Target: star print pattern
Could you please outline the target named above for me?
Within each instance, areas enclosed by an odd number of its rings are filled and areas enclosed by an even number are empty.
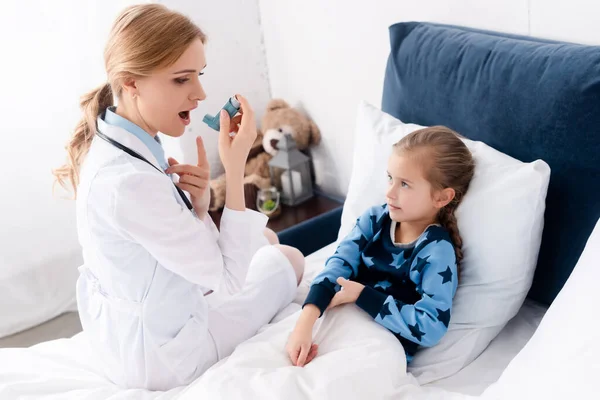
[[[351,241],[353,242],[358,246],[359,252],[362,252],[363,248],[364,249],[368,242],[368,240],[364,235],[360,234],[358,238]]]
[[[429,256],[422,258],[417,256],[416,259],[417,259],[417,263],[416,264],[413,268],[413,270],[415,270],[419,273],[421,273],[425,267],[429,264],[427,261],[429,257]]]
[[[389,315],[392,315],[392,313],[390,310],[389,303],[385,303],[379,313],[382,319]]]
[[[449,266],[448,266],[446,270],[443,272],[438,273],[443,279],[442,284],[453,281],[452,280],[452,271]]]
[[[421,342],[422,336],[425,335],[425,332],[421,332],[419,328],[418,324],[415,323],[414,325],[408,325],[410,331],[412,336],[420,342]]]
[[[340,277],[357,281],[365,286],[356,302],[357,306],[373,317],[375,321],[394,333],[404,344],[408,359],[412,359],[417,348],[434,346],[447,331],[451,315],[452,303],[458,285],[455,252],[449,234],[443,227],[432,225],[425,230],[412,247],[402,247],[394,245],[390,232],[391,221],[387,205],[372,207],[358,219],[354,228],[339,245],[334,255],[327,260],[325,268],[315,279],[304,304],[315,304],[323,312],[339,288],[335,281]]]
[[[405,261],[403,253],[396,253],[398,254],[393,254],[393,260],[391,266],[393,266],[397,269],[403,268],[402,267]]]
[[[375,264],[373,260],[373,257],[364,257],[364,260],[365,266],[370,267],[374,266]]]
[[[393,285],[388,281],[381,281],[374,285],[374,288],[378,288],[379,287],[385,290]]]
[[[331,291],[334,291],[336,286],[338,286],[336,282],[332,282],[329,277],[326,277],[321,281],[318,283],[324,287],[325,287]]]
[[[436,310],[438,314],[437,319],[441,322],[447,327],[449,326],[450,316],[450,310],[448,309],[444,311],[436,308]]]
[[[371,218],[371,225],[373,228],[374,232],[377,232],[377,228],[380,227],[381,227],[383,219],[385,218],[385,214],[381,214],[379,217],[376,215],[371,215],[370,220]]]

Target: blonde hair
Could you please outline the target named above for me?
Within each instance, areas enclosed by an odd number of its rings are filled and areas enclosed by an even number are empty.
[[[459,134],[444,126],[434,126],[416,131],[406,136],[393,146],[398,154],[412,153],[410,155],[420,155],[424,165],[425,177],[431,184],[435,190],[450,188],[454,189],[455,195],[452,201],[440,210],[437,217],[441,225],[447,229],[454,245],[458,266],[463,259],[462,242],[457,223],[455,212],[467,191],[474,173],[474,162],[471,153],[461,139]]]
[[[122,86],[128,78],[150,76],[154,70],[174,64],[192,42],[198,38],[205,44],[207,35],[187,17],[158,4],[145,4],[127,7],[117,18],[112,27],[104,52],[105,69],[108,77],[107,83],[82,96],[80,103],[83,115],[66,147],[67,153],[67,163],[53,171],[57,182],[66,189],[68,181],[76,197],[79,180],[79,171],[97,129],[96,121],[98,116],[114,103],[113,95],[119,99],[122,93]]]

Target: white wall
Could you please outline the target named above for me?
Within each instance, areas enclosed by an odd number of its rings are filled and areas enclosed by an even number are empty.
[[[596,0],[421,0],[380,0],[376,1],[342,0],[311,0],[293,1],[259,0],[272,96],[285,98],[293,105],[303,107],[320,127],[323,135],[323,144],[313,152],[317,175],[317,185],[327,192],[336,195],[345,195],[351,171],[355,110],[360,99],[364,99],[376,105],[380,106],[385,66],[389,50],[388,28],[392,23],[415,20],[437,22],[592,44],[600,44],[600,3]]]
[[[3,170],[0,178],[0,278],[45,265],[52,267],[70,265],[74,270],[81,258],[76,239],[74,212],[74,203],[52,195],[52,180],[51,169],[60,165],[65,159],[64,146],[79,117],[78,100],[80,95],[105,80],[102,75],[101,38],[107,31],[107,23],[126,2],[61,2],[34,1],[30,2],[11,1],[3,4],[0,16],[0,34],[3,52],[0,73],[3,82],[0,103],[1,136],[0,155]]]
[[[81,261],[80,248],[77,241],[74,202],[60,198],[65,194],[60,191],[53,198],[51,169],[62,164],[65,159],[64,146],[79,118],[78,100],[83,93],[106,81],[102,56],[104,44],[114,18],[126,5],[142,2],[131,0],[87,0],[23,1],[11,0],[3,3],[0,13],[0,35],[1,51],[0,74],[3,83],[0,92],[0,159],[2,163],[0,178],[0,279],[39,266],[54,268],[63,266],[74,271]],[[253,0],[169,0],[161,2],[192,17],[209,36],[207,51],[207,67],[204,82],[208,97],[193,114],[189,131],[180,142],[167,140],[167,152],[182,161],[196,162],[195,134],[203,134],[215,174],[221,168],[218,158],[216,133],[200,122],[205,112],[216,113],[232,94],[239,92],[247,96],[260,117],[269,97],[269,89],[264,52],[262,45],[257,1]],[[0,293],[0,302],[15,300],[3,298]]]

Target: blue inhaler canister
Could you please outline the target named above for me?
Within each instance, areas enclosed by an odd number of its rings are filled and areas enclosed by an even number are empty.
[[[233,95],[228,101],[222,108],[224,110],[228,113],[230,118],[233,118],[237,114],[239,110],[241,105],[239,101]],[[211,114],[206,114],[203,119],[203,122],[216,131],[220,131],[220,112],[213,116],[209,115]]]

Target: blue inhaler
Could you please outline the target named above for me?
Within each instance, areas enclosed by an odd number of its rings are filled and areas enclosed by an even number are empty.
[[[230,118],[233,118],[237,114],[239,110],[241,105],[239,101],[233,95],[223,107],[222,109],[228,113]],[[203,119],[203,122],[216,131],[220,131],[220,113],[218,113],[214,116],[209,115],[211,114],[206,114]]]

